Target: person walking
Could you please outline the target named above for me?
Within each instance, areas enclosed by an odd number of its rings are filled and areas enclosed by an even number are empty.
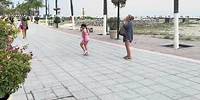
[[[20,23],[19,27],[21,31],[23,38],[24,40],[26,37],[26,36],[28,28],[28,23],[26,18],[24,17],[22,17]]]
[[[127,54],[125,57],[122,57],[127,60],[132,59],[131,44],[133,40],[133,34],[134,30],[133,29],[133,25],[132,20],[133,22],[134,18],[132,15],[128,15],[124,20],[124,23],[122,27],[124,30],[124,32],[119,34],[123,34],[123,41],[125,44],[125,46]]]

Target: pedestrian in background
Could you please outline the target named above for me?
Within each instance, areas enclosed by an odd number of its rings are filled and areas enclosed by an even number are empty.
[[[24,39],[25,39],[27,34],[28,27],[28,23],[26,17],[22,17],[20,21],[19,30],[20,28],[23,38]]]

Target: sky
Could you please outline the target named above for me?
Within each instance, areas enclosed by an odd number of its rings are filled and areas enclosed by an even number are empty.
[[[175,0],[127,0],[126,6],[123,8],[121,8],[120,15],[122,17],[123,17],[129,14],[136,16],[173,16],[173,1]],[[87,16],[102,17],[103,15],[103,0],[73,0],[74,8],[74,15],[76,16],[80,16],[82,13],[82,8],[86,9],[85,10],[85,15]],[[200,8],[199,3],[200,5],[200,0],[179,0],[180,6],[180,16],[200,16]],[[61,16],[70,16],[70,0],[58,0],[58,7],[62,8],[61,9]],[[118,15],[117,14],[117,10],[113,4],[112,5],[111,0],[107,0],[108,2],[108,15],[109,17]],[[55,14],[55,12],[53,10],[55,4],[55,0],[48,0],[50,4],[50,12],[51,14]],[[45,12],[45,8],[41,8],[41,13],[43,13]],[[12,0],[15,2],[21,2],[24,0]]]

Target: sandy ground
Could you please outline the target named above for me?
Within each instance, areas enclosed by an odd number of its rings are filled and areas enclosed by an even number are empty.
[[[190,24],[189,26],[181,27],[180,30],[180,34],[185,34],[191,36],[200,36],[200,24]]]

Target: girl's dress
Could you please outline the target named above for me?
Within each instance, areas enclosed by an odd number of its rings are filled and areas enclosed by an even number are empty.
[[[88,43],[89,39],[89,31],[86,29],[84,29],[82,33],[82,43],[86,45]]]

